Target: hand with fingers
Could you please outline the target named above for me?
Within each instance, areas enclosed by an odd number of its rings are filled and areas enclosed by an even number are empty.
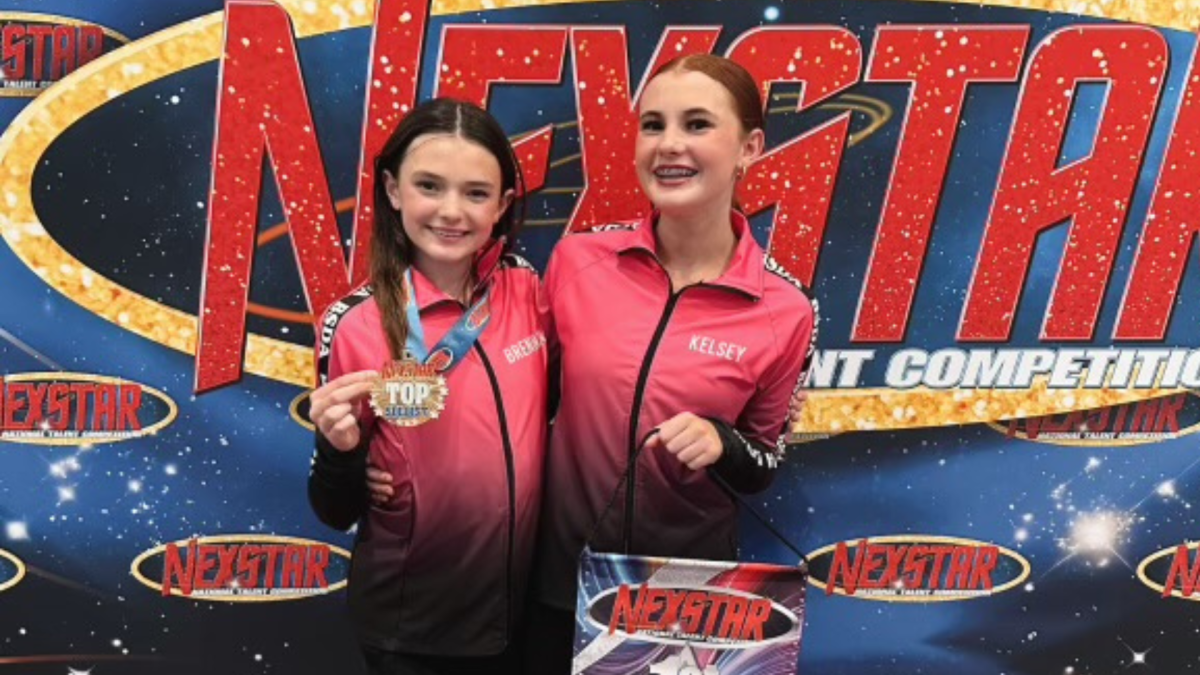
[[[660,447],[672,454],[681,462],[694,471],[713,464],[719,460],[723,452],[722,442],[716,429],[711,422],[690,412],[685,412],[677,415],[659,425],[657,434],[651,437],[647,443],[648,448]]]
[[[325,384],[313,392],[310,398],[310,419],[323,436],[337,449],[344,452],[351,451],[359,445],[361,438],[359,420],[362,416],[364,404],[379,373],[372,371],[362,371],[343,375]]]
[[[367,486],[372,503],[378,506],[386,504],[394,494],[393,478],[391,474],[372,463],[368,463],[366,473]]]

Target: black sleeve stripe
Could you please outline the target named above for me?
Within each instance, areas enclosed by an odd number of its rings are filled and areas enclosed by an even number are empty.
[[[327,379],[330,354],[336,329],[342,318],[352,309],[372,296],[372,289],[370,285],[364,285],[329,307],[324,314],[319,329],[317,371],[318,369],[318,386],[325,384]]]
[[[766,270],[784,280],[804,294],[811,304],[813,315],[812,333],[798,379],[793,389],[793,394],[801,389],[807,384],[814,358],[818,342],[819,320],[819,303],[814,293],[804,284],[793,276],[770,256],[765,256],[764,262]],[[785,440],[787,436],[787,424],[785,421],[785,430],[777,441],[777,449],[781,456],[786,445]]]
[[[527,269],[536,272],[535,267],[524,258],[514,253],[509,252],[504,254],[501,260],[502,267],[506,268]]]
[[[801,371],[801,375],[796,384],[795,388],[796,392],[807,383],[818,341],[819,319],[820,315],[819,308],[819,303],[814,293],[804,284],[793,276],[770,256],[764,256],[764,262],[766,270],[787,282],[801,292],[809,301],[813,311],[813,318],[812,333]]]
[[[815,296],[810,295],[810,299],[813,311],[813,320],[811,336],[806,355],[804,361],[799,380],[796,386],[796,390],[798,390],[807,384],[813,363],[818,342],[818,338],[820,319],[819,303]]]
[[[809,288],[802,282],[791,274],[770,255],[764,255],[764,266],[767,272],[774,274],[802,292],[811,301],[815,301],[813,294]]]
[[[578,233],[595,233],[620,230],[623,231],[632,231],[638,229],[638,224],[636,220],[632,222],[621,222],[605,224],[591,227],[585,230],[582,230]]]
[[[786,436],[786,432],[780,436],[774,452],[763,453],[752,443],[748,440],[735,428],[731,428],[732,433],[743,446],[748,456],[760,467],[772,470],[777,469],[785,453],[785,445],[781,440]]]

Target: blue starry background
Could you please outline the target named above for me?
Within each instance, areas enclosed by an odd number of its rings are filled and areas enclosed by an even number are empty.
[[[138,553],[193,534],[255,533],[308,537],[349,548],[352,539],[318,524],[304,497],[312,436],[288,414],[299,387],[248,375],[236,385],[194,397],[194,360],[96,317],[47,286],[5,246],[0,246],[0,374],[58,370],[118,376],[158,388],[178,403],[180,418],[156,436],[83,449],[0,443],[0,544],[29,565],[27,578],[0,596],[0,673],[354,673],[360,669],[341,594],[295,602],[234,605],[165,598],[135,581],[128,571]],[[1200,604],[1162,599],[1132,572],[1143,558],[1200,534],[1194,513],[1200,454],[1194,437],[1128,447],[1062,447],[1011,439],[985,426],[850,435],[792,447],[785,468],[757,505],[803,550],[870,535],[922,534],[963,537],[1007,546],[1030,562],[1028,583],[1010,592],[958,603],[888,604],[810,592],[800,671],[825,675],[927,673],[1052,675],[1200,672]],[[56,240],[95,271],[164,304],[195,314],[199,302],[218,65],[208,62],[116,97],[62,133],[38,163],[33,187],[38,216]],[[680,0],[527,8],[432,19],[422,95],[429,96],[440,28],[446,21],[627,26],[632,81],[638,81],[666,25],[723,25],[720,53],[743,31],[759,25],[832,24],[854,31],[868,55],[876,25],[1013,23],[1031,26],[1030,47],[1057,28],[1101,20],[977,5],[894,1]],[[971,86],[904,347],[934,349],[952,345],[999,171],[1020,85]],[[845,153],[814,285],[822,307],[821,348],[849,348],[851,328],[908,98],[905,86],[860,84],[849,90],[891,106],[897,117]],[[334,200],[353,196],[370,30],[354,29],[299,41],[300,58]],[[1195,39],[1186,33],[1163,29],[1171,50],[1170,70],[1097,331],[1097,346],[1109,341]],[[0,0],[0,10],[67,15],[107,26],[135,40],[223,7],[213,0],[76,2]],[[495,87],[491,108],[512,135],[575,116],[569,55],[561,86]],[[1041,236],[1009,347],[1035,346],[1068,231],[1061,225]],[[307,311],[290,247],[282,238],[257,250],[251,300],[274,307]],[[520,249],[541,270],[572,206],[572,195],[532,195]],[[1063,545],[1076,521],[1099,513],[1123,524],[1109,556],[1072,555]],[[1078,95],[1062,161],[1086,157],[1105,97],[1101,87],[1088,85]],[[1185,273],[1166,346],[1197,347],[1200,275],[1194,262]],[[837,113],[821,109],[770,116],[767,144],[777,145]],[[794,557],[748,519],[743,527],[746,558],[784,562]],[[253,332],[307,346],[314,337],[306,326],[250,317]],[[265,180],[261,229],[283,221],[272,180]],[[578,161],[550,172],[547,187],[582,186]],[[556,134],[552,160],[579,152],[574,128]],[[8,125],[29,99],[2,98],[0,120]],[[765,243],[770,214],[754,219],[756,236]],[[0,558],[0,580],[14,573],[12,563]],[[868,122],[857,112],[852,130]]]

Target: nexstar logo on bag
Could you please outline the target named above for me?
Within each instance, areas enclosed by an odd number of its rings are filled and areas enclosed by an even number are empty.
[[[345,587],[350,555],[346,550],[317,541],[269,535],[223,535],[210,537],[197,537],[165,544],[144,553],[132,563],[131,573],[138,581],[164,595],[212,601],[241,602],[289,600],[328,593]]]
[[[760,672],[795,673],[784,666],[797,662],[805,608],[805,572],[801,567],[596,553],[587,550],[580,559],[575,628],[573,673],[632,673],[633,663],[642,663],[640,672],[661,675],[747,675]]]
[[[872,600],[896,602],[931,602],[968,599],[988,596],[1014,588],[1025,580],[1030,572],[1030,564],[1017,553],[993,544],[958,538],[916,535],[865,538],[857,541],[842,542],[814,551],[809,557],[812,563],[811,583],[824,589],[826,593]]]
[[[145,385],[116,378],[72,373],[29,373],[0,376],[0,440],[45,445],[73,445],[81,443],[104,443],[135,438],[153,434],[173,421],[178,413],[175,403],[163,393]]]
[[[1083,411],[1013,420],[1003,424],[990,424],[993,428],[1005,432],[1007,436],[1033,441],[1066,445],[1128,445],[1169,440],[1200,429],[1200,397],[1190,393],[1181,393],[1165,397]]]
[[[72,18],[30,13],[0,12],[0,96],[34,96],[47,87],[97,58],[117,44],[129,43],[129,39],[109,29]],[[111,45],[106,49],[106,37]]]
[[[644,583],[638,586],[624,584],[595,597],[588,609],[588,619],[611,634],[615,633],[645,641],[672,644],[718,644],[724,649],[742,647],[757,647],[776,639],[789,637],[798,624],[797,617],[786,608],[767,598],[723,588],[699,586],[661,587]]]

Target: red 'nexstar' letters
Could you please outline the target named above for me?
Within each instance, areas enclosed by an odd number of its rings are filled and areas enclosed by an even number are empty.
[[[41,82],[58,80],[101,55],[103,51],[104,32],[101,28],[93,25],[69,26],[38,23],[23,23],[7,22],[0,31],[0,66],[5,80]]]
[[[329,586],[326,575],[330,553],[330,546],[322,544],[257,544],[253,543],[209,544],[191,539],[184,550],[174,543],[166,544],[162,583],[162,595],[167,596],[176,588],[185,596],[190,596],[195,591],[215,591],[233,594],[245,590],[264,589],[323,589]]]
[[[856,544],[838,543],[834,552],[832,565],[826,585],[827,595],[841,587],[849,596],[861,589],[909,589],[963,591],[990,591],[993,587],[992,574],[1000,558],[998,547],[993,545],[934,544],[875,544],[864,538]],[[853,564],[849,552],[852,545],[855,549]]]
[[[82,382],[36,382],[6,381],[0,377],[0,429],[7,431],[28,431],[38,429],[53,431],[73,430],[78,431],[139,431],[142,427],[137,414],[141,406],[142,390],[141,385]]]
[[[1027,439],[1035,440],[1043,434],[1057,434],[1086,433],[1090,435],[1120,434],[1135,434],[1162,435],[1179,433],[1181,429],[1179,415],[1191,394],[1184,393],[1162,398],[1142,401],[1103,408],[1092,411],[1075,411],[1061,415],[1054,415],[1010,420],[1007,425],[1007,435],[1011,437],[1023,431]]]
[[[1163,598],[1169,597],[1177,588],[1182,598],[1189,598],[1197,591],[1197,585],[1200,580],[1200,555],[1196,555],[1196,559],[1193,563],[1193,555],[1198,551],[1185,545],[1178,545],[1162,593]]]
[[[1170,49],[1155,29],[1126,25],[1083,25],[1056,30],[1030,51],[1007,148],[957,335],[959,342],[1008,341],[1038,235],[1070,219],[1070,234],[1040,337],[1048,341],[1092,341],[1164,83]],[[428,14],[426,0],[378,0],[370,67],[351,268],[347,268],[288,15],[281,7],[257,0],[230,0],[226,7],[226,45],[222,59],[196,381],[197,392],[228,385],[240,377],[264,152],[272,162],[310,308],[322,310],[365,277],[373,157],[386,135],[415,102]],[[727,53],[753,73],[765,93],[773,83],[803,83],[798,110],[805,110],[861,81],[909,85],[910,99],[852,334],[854,342],[902,342],[906,333],[967,90],[977,84],[1018,82],[1030,29],[1022,25],[879,26],[863,73],[861,41],[853,33],[836,26],[755,27],[736,38]],[[443,34],[438,92],[487,105],[491,83],[560,83],[568,41],[572,56],[584,186],[568,225],[569,231],[641,215],[648,207],[630,167],[638,90],[630,80],[627,39],[621,26],[449,25]],[[1192,62],[1121,309],[1114,338],[1121,340],[1162,340],[1199,220],[1187,221],[1200,195],[1200,75]],[[749,214],[775,208],[770,253],[795,277],[812,284],[850,121],[848,112],[768,151],[749,171],[737,196]],[[1105,83],[1109,91],[1089,156],[1059,168],[1058,160],[1077,90],[1084,83]],[[667,27],[646,72],[677,55],[714,49],[721,27]],[[539,188],[547,172],[551,130],[548,126],[523,139],[516,151],[532,190]]]
[[[618,588],[608,629],[609,635],[619,630],[631,635],[639,631],[679,633],[721,640],[760,641],[764,639],[764,626],[773,613],[771,600],[705,590],[656,588],[643,584],[634,590],[626,583]]]

